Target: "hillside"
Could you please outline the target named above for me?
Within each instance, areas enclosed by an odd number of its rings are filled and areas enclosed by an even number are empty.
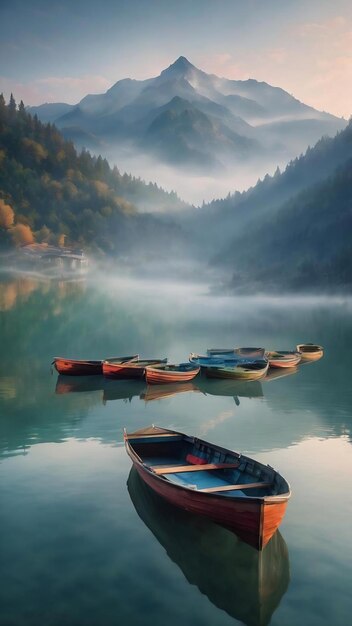
[[[248,290],[301,290],[320,289],[339,290],[352,287],[352,256],[350,242],[352,227],[352,122],[333,139],[322,139],[314,148],[290,165],[284,173],[267,178],[245,194],[239,194],[205,208],[204,216],[197,222],[203,226],[203,232],[212,233],[212,263],[223,268],[224,276],[231,276],[230,287]],[[218,227],[216,241],[222,240],[221,253],[214,243],[215,222]]]
[[[271,218],[260,223],[251,231],[250,236],[244,236],[240,243],[236,242],[236,251],[233,246],[222,255],[221,264],[232,270],[233,274],[230,282],[233,288],[243,288],[250,286],[250,290],[289,290],[308,291],[326,289],[330,291],[352,291],[352,255],[350,237],[352,230],[352,159],[329,179],[320,185],[306,190],[281,207]]]
[[[133,246],[133,254],[137,257],[147,252],[153,256],[163,249],[175,246],[175,252],[181,252],[185,242],[185,236],[181,229],[169,220],[138,212],[138,206],[151,205],[176,210],[184,205],[174,193],[166,193],[154,184],[148,184],[127,174],[121,174],[117,168],[111,169],[107,161],[101,157],[93,157],[86,151],[77,153],[71,142],[66,141],[52,124],[43,124],[26,112],[23,103],[17,108],[13,97],[7,106],[2,96],[0,96],[0,246],[5,248],[35,240],[39,242],[77,244],[95,253],[129,256]]]

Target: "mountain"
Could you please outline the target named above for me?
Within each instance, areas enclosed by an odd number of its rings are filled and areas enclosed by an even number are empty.
[[[185,206],[175,193],[167,193],[155,184],[148,184],[127,174],[121,174],[117,168],[111,168],[105,158],[92,156],[86,151],[77,153],[71,142],[66,141],[53,125],[42,123],[28,113],[21,102],[19,109],[12,97],[9,104],[0,95],[0,247],[3,251],[15,245],[36,242],[62,245],[63,240],[70,246],[78,245],[99,256],[109,255],[132,259],[134,263],[147,260],[158,259],[166,254],[182,259],[189,242],[181,228],[169,219],[139,212],[138,208],[158,207],[166,212],[177,211]]]
[[[333,138],[322,138],[302,156],[293,160],[282,173],[278,169],[274,176],[267,176],[245,192],[228,196],[197,209],[183,204],[177,196],[110,167],[105,158],[92,156],[85,150],[79,154],[52,124],[43,124],[26,112],[22,103],[18,110],[12,97],[8,106],[0,96],[0,247],[4,249],[31,241],[60,244],[64,238],[69,245],[78,245],[98,255],[119,257],[121,261],[135,264],[144,271],[152,267],[154,271],[170,271],[170,258],[176,272],[182,267],[190,274],[196,271],[200,280],[210,269],[219,289],[270,292],[288,290],[350,290],[352,286],[352,259],[350,241],[352,222],[352,121]],[[170,111],[159,106],[157,117],[150,126],[159,137],[175,128],[182,137],[180,125],[192,129],[194,145],[202,138],[199,129],[207,128],[207,122],[197,110],[187,108],[183,99],[175,97],[173,103],[173,127],[169,121]],[[171,217],[151,215],[137,211],[140,206],[145,210],[149,206],[163,208]]]
[[[157,77],[139,81],[128,78],[118,81],[105,94],[88,95],[76,105],[44,105],[30,108],[30,112],[43,120],[53,122],[80,146],[90,147],[110,156],[124,144],[135,158],[145,155],[188,170],[194,165],[205,176],[243,166],[244,163],[261,172],[264,164],[285,163],[314,143],[324,134],[333,135],[345,126],[345,121],[327,113],[318,111],[300,102],[282,89],[251,79],[243,81],[231,80],[208,74],[192,65],[186,58],[181,56]]]

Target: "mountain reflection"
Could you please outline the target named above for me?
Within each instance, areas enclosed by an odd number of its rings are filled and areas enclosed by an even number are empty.
[[[202,518],[181,510],[169,504],[154,493],[140,478],[133,467],[130,472],[127,484],[130,497],[138,515],[165,549],[170,559],[178,565],[189,583],[196,586],[217,607],[225,611],[232,617],[243,622],[249,626],[266,626],[288,588],[290,576],[289,569],[289,558],[286,544],[278,530],[263,552],[259,552],[239,540],[233,533]]]

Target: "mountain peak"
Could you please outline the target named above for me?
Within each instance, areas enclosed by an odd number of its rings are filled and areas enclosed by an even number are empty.
[[[189,62],[187,58],[183,56],[179,56],[177,60],[164,70],[161,73],[161,75],[170,74],[176,74],[185,75],[188,71],[192,70],[196,70],[197,68]]]

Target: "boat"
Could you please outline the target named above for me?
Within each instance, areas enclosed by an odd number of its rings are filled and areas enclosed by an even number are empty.
[[[221,357],[233,359],[237,356],[241,358],[252,358],[259,359],[264,357],[265,352],[264,348],[242,347],[238,348],[234,348],[228,349],[224,348],[216,349],[212,348],[207,350],[207,357]]]
[[[141,478],[157,493],[173,504],[194,513],[202,515],[236,533],[241,539],[260,551],[266,546],[277,529],[284,515],[290,494],[290,488],[286,480],[272,468],[246,456],[173,430],[153,426],[130,433],[124,432],[126,450]]]
[[[205,367],[206,376],[210,378],[229,378],[237,380],[244,380],[251,381],[263,378],[266,374],[269,367],[269,363],[267,359],[262,359],[260,360],[246,361],[242,362],[230,361],[228,360],[221,363],[209,364]]]
[[[103,372],[103,363],[113,363],[118,364],[137,360],[140,356],[136,354],[131,356],[114,357],[103,360],[77,360],[67,359],[60,357],[55,357],[52,362],[52,363],[59,374],[79,376],[94,375],[101,375]]]
[[[319,345],[309,343],[307,344],[297,344],[296,349],[301,355],[301,362],[314,361],[320,359],[323,355],[323,347]]]
[[[190,381],[186,382],[173,382],[169,384],[151,385],[147,385],[144,391],[140,395],[140,399],[146,402],[152,401],[159,400],[172,397],[181,393],[200,392],[200,390],[197,385]]]
[[[278,530],[264,550],[259,552],[240,540],[234,533],[210,521],[206,518],[190,513],[171,504],[154,492],[140,477],[132,466],[127,482],[128,492],[136,512],[141,520],[154,536],[169,557],[180,569],[186,580],[200,590],[214,606],[224,611],[231,617],[249,626],[267,626],[289,586],[290,574],[289,553],[284,539]],[[154,551],[155,559],[159,554]],[[175,597],[173,602],[179,602]]]
[[[150,365],[145,368],[145,376],[148,384],[156,384],[184,382],[190,381],[196,377],[200,370],[200,367],[194,364],[187,362],[189,363],[173,364],[168,364]]]
[[[265,355],[269,362],[269,367],[274,368],[289,368],[297,366],[301,359],[301,353],[296,351],[266,351]]]
[[[155,365],[167,363],[167,358],[163,359],[149,359],[139,360],[121,363],[114,363],[110,361],[103,361],[102,368],[104,377],[118,379],[143,378],[145,373],[145,368],[149,365]]]

